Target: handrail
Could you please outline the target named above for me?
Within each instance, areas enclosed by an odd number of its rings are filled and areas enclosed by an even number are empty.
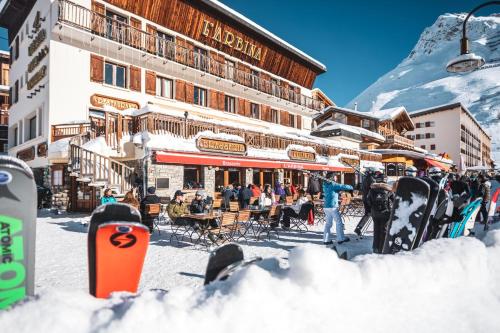
[[[209,56],[188,48],[162,37],[157,34],[152,34],[101,14],[67,0],[59,0],[59,12],[58,21],[89,32],[95,35],[112,40],[116,42],[157,56],[234,82],[244,86],[313,110],[320,111],[325,107],[323,102],[296,91],[301,88],[292,89],[283,86],[278,80],[269,80],[216,60]]]

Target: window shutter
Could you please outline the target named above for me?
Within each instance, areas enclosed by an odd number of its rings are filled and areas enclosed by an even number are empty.
[[[146,85],[145,83],[146,89],[146,93],[152,95],[156,95],[156,76],[155,72],[150,71],[146,71]]]
[[[186,100],[186,82],[181,80],[176,80],[175,99],[180,101],[185,102]]]
[[[245,113],[245,100],[243,99],[238,98],[238,108],[237,112],[239,115],[243,115],[244,117]]]
[[[190,42],[191,41],[186,41],[186,44],[188,51],[187,57],[187,61],[188,65],[193,66],[195,65],[194,60],[194,47],[195,49],[194,43]]]
[[[90,64],[90,80],[94,82],[98,82],[102,83],[104,80],[104,58],[100,56],[91,54]]]
[[[141,37],[140,33],[142,26],[141,21],[135,18],[131,17],[130,18],[130,25],[134,28],[129,30],[129,34],[128,38],[132,47],[139,48],[141,47]]]
[[[286,111],[280,110],[280,124],[284,126],[288,126],[289,122],[289,113]]]
[[[141,92],[141,69],[137,67],[131,66],[130,67],[130,89],[136,91]]]
[[[104,34],[105,28],[105,8],[104,4],[99,3],[95,1],[92,1],[92,6],[91,4],[92,9],[91,16],[91,28],[92,32],[99,34]]]
[[[156,40],[155,38],[157,34],[157,28],[149,24],[147,24],[146,27],[146,31],[149,35],[146,39],[146,48],[148,52],[152,53],[156,53]]]
[[[220,111],[224,111],[225,109],[225,94],[222,92],[218,92],[218,108]]]
[[[251,117],[251,105],[250,101],[246,100],[245,101],[245,116],[250,117]]]
[[[218,109],[218,96],[217,91],[213,90],[209,90],[209,95],[210,93],[209,100],[209,107],[216,110]]]
[[[296,128],[298,129],[302,129],[302,117],[300,115],[296,115]]]
[[[191,83],[186,83],[186,102],[192,104],[194,104],[194,85]]]

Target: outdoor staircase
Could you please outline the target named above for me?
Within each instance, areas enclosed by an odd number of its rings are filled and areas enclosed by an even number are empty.
[[[94,152],[84,148],[79,144],[75,143],[76,140],[71,140],[69,155],[69,165],[71,173],[70,176],[77,177],[77,181],[87,182],[91,186],[112,188],[118,193],[124,193],[133,187],[132,181],[132,177],[134,170],[128,166],[111,158]]]

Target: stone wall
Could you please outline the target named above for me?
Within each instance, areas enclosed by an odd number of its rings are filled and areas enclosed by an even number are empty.
[[[148,174],[147,187],[153,186],[157,187],[157,195],[161,197],[167,197],[165,196],[173,197],[175,191],[183,188],[184,170],[183,166],[179,165],[150,164],[149,167]],[[158,188],[157,183],[158,178],[169,178],[169,188]]]
[[[244,184],[241,185],[247,186],[253,182],[253,171],[251,168],[247,168],[243,171],[244,173],[243,178]]]
[[[208,195],[213,197],[214,196],[215,188],[215,168],[203,167],[202,171],[203,173],[203,177],[205,190],[206,190]]]

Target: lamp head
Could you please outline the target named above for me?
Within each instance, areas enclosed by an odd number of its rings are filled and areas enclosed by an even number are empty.
[[[461,55],[449,61],[446,66],[447,71],[453,73],[465,73],[470,72],[478,68],[479,68],[485,64],[485,60],[481,57],[473,53],[469,53],[469,43],[467,38],[461,38]]]

